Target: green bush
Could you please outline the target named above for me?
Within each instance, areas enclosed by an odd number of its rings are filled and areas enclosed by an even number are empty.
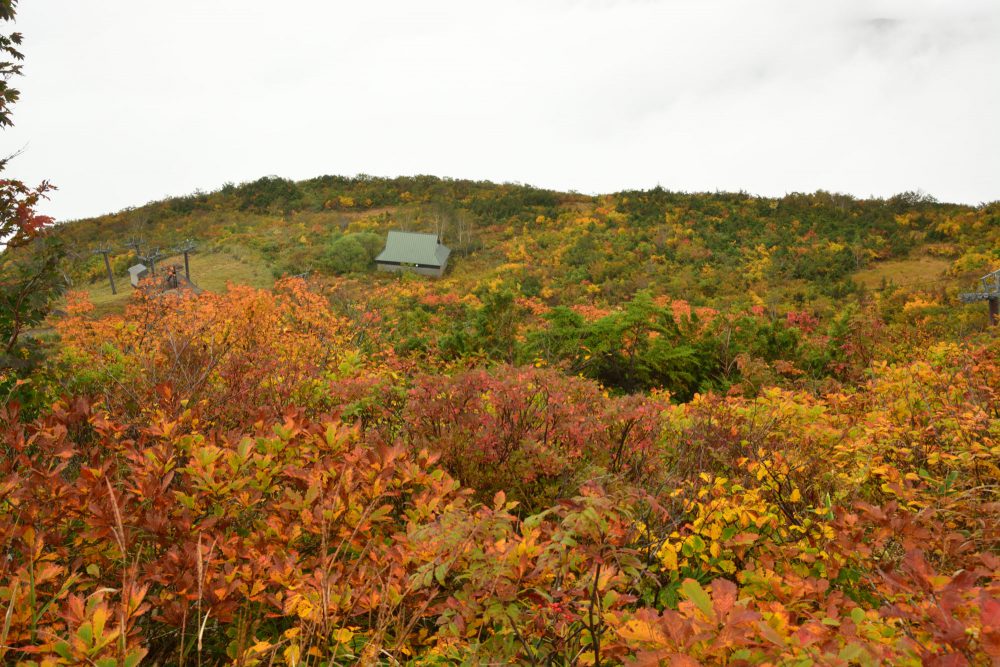
[[[336,274],[363,272],[370,269],[373,257],[362,242],[354,234],[340,237],[331,242],[321,258],[321,265],[323,269]]]

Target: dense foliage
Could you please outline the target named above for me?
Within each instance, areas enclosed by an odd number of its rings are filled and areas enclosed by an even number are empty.
[[[640,293],[617,308],[548,306],[501,289],[465,296],[443,293],[441,284],[405,279],[392,285],[419,320],[396,323],[373,305],[388,297],[376,289],[369,302],[344,296],[350,286],[289,279],[269,291],[235,286],[225,295],[139,292],[123,314],[96,318],[83,294],[70,297],[48,364],[31,378],[44,407],[37,419],[23,419],[12,401],[0,413],[5,454],[0,465],[0,528],[8,556],[0,572],[4,660],[32,664],[616,664],[989,664],[1000,656],[1000,443],[1000,369],[994,337],[925,343],[930,334],[912,321],[884,322],[889,306],[868,305],[828,322],[792,310],[782,319],[759,310],[728,314]],[[729,394],[695,391],[704,368]],[[401,345],[399,327],[426,342]]]
[[[719,305],[740,294],[747,304],[786,302],[822,306],[860,291],[855,272],[887,260],[923,256],[948,260],[957,279],[972,276],[997,260],[997,204],[974,207],[938,203],[928,197],[909,193],[886,200],[861,200],[823,192],[772,199],[739,193],[687,194],[658,189],[594,197],[545,191],[528,186],[421,177],[388,179],[361,177],[323,177],[296,183],[275,177],[160,202],[67,226],[62,232],[73,241],[122,243],[136,233],[161,246],[187,237],[256,254],[278,273],[298,274],[308,270],[344,273],[371,271],[371,263],[352,262],[362,246],[369,255],[380,246],[363,235],[399,227],[439,232],[477,279],[509,278],[528,296],[538,296],[544,286],[555,294],[543,296],[566,304],[580,298],[615,303],[641,289],[684,296],[698,305]],[[98,257],[77,268],[78,275],[96,279],[102,275]]]

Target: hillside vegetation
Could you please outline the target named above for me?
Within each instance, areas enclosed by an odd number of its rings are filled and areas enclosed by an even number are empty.
[[[770,199],[739,193],[689,194],[657,189],[596,196],[437,178],[322,177],[297,183],[271,177],[59,226],[54,234],[80,253],[63,267],[74,283],[44,340],[44,360],[29,371],[0,371],[0,528],[8,554],[0,573],[0,659],[26,664],[445,665],[455,664],[637,665],[991,665],[1000,658],[1000,345],[983,304],[961,305],[956,295],[1000,264],[1000,204],[961,207],[913,194],[871,201],[821,192]],[[111,258],[123,295],[111,299],[102,259],[83,250],[137,239],[147,248],[172,248],[189,237],[198,243],[191,275],[206,291],[131,290],[124,275],[135,256],[122,249]],[[372,264],[389,229],[438,231],[454,252],[444,279],[376,273]]]
[[[739,294],[777,303],[783,298],[800,303],[839,297],[858,291],[851,279],[889,263],[925,258],[948,263],[949,276],[962,280],[986,271],[995,260],[997,204],[972,207],[935,203],[930,197],[907,193],[888,200],[862,200],[823,192],[772,199],[737,193],[689,194],[655,190],[592,197],[547,191],[526,186],[420,177],[392,179],[325,177],[297,183],[274,177],[206,193],[170,199],[110,215],[63,225],[59,233],[79,247],[107,243],[120,249],[114,266],[120,275],[131,260],[122,245],[138,237],[150,247],[167,247],[189,237],[215,248],[247,251],[277,276],[308,271],[338,275],[372,271],[369,255],[377,254],[388,228],[438,232],[466,262],[466,270],[451,273],[465,282],[502,275],[531,293],[544,281],[563,303],[584,296],[593,301],[618,301],[643,288],[711,305]],[[94,281],[104,274],[99,256],[77,268],[78,277]],[[886,272],[886,283],[913,282],[904,264]],[[857,283],[878,288],[863,276]]]

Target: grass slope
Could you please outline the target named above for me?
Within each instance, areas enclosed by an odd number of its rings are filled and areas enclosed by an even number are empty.
[[[209,291],[220,292],[225,290],[227,283],[243,284],[258,287],[270,287],[274,281],[271,273],[264,262],[258,258],[241,253],[237,256],[229,252],[213,252],[191,255],[189,259],[192,281],[201,288]],[[87,293],[95,307],[95,315],[102,315],[123,310],[132,292],[128,274],[115,276],[118,293],[113,295],[109,284],[104,280],[82,288]],[[183,265],[183,255],[167,257],[159,263],[157,267],[165,267],[171,264]]]
[[[943,279],[952,262],[946,259],[923,256],[910,259],[883,261],[853,275],[855,281],[870,289],[878,289],[883,283],[903,286],[917,283],[926,284],[935,280]]]

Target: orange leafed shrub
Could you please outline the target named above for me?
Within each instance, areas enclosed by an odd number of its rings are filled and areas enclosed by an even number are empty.
[[[332,313],[324,297],[308,289],[302,280],[288,279],[278,284],[273,292],[233,285],[225,294],[146,294],[139,291],[124,315],[95,319],[88,318],[89,303],[71,298],[68,316],[56,324],[63,342],[62,359],[74,367],[70,389],[98,397],[113,413],[133,415],[156,408],[175,415],[190,405],[213,424],[229,426],[252,422],[259,416],[278,416],[289,404],[319,409],[327,399],[329,383],[340,375],[345,364],[353,371],[360,362],[350,339],[353,332],[349,321]]]

